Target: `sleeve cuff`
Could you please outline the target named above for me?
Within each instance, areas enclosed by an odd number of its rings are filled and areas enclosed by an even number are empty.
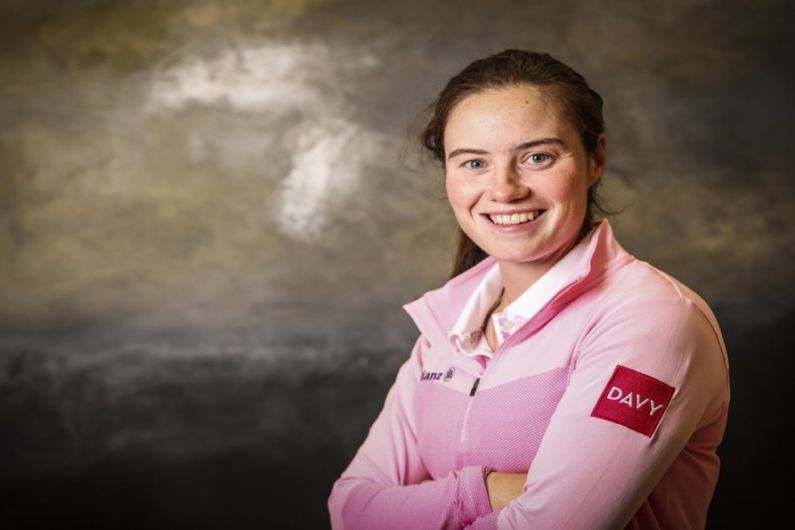
[[[485,476],[491,470],[483,466],[466,466],[458,473],[457,480],[458,487],[457,496],[459,515],[459,519],[465,527],[478,519],[492,512],[485,480]]]

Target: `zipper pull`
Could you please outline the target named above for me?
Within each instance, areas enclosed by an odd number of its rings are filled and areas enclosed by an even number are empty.
[[[480,378],[477,378],[474,383],[469,394],[470,397],[474,396],[477,390],[479,384]]]

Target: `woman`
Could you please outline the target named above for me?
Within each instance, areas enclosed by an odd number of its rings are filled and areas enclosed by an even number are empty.
[[[545,54],[509,50],[475,62],[451,80],[435,102],[432,116],[422,136],[423,144],[444,167],[448,199],[462,232],[452,280],[405,307],[422,332],[408,361],[401,368],[383,408],[354,459],[335,484],[328,504],[335,529],[508,528],[546,529],[651,528],[703,528],[720,466],[716,451],[725,427],[729,398],[727,357],[717,322],[704,300],[681,283],[627,253],[618,245],[606,220],[595,222],[595,190],[606,168],[606,149],[601,99],[574,70]]]

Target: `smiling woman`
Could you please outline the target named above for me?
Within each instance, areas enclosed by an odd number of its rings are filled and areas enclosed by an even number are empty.
[[[605,167],[604,134],[600,135],[595,156],[589,156],[576,130],[540,88],[528,84],[491,89],[465,99],[450,113],[444,135],[445,143],[451,149],[445,160],[448,199],[461,229],[480,248],[500,262],[506,293],[505,299],[514,300],[572,248],[581,233],[587,207],[587,190],[601,178]]]
[[[607,158],[601,99],[574,70],[545,54],[510,50],[474,62],[451,80],[432,107],[432,116],[422,136],[423,144],[444,167],[448,199],[462,232],[452,280],[405,307],[421,331],[413,352],[401,368],[382,411],[350,465],[335,484],[328,504],[333,528],[583,528],[703,528],[720,464],[716,452],[725,428],[729,401],[728,363],[717,321],[706,303],[685,285],[627,253],[614,238],[608,220],[597,221],[596,188],[605,172]]]

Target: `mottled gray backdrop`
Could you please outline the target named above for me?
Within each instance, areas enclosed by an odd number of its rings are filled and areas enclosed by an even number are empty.
[[[423,108],[450,76],[474,59],[510,46],[547,51],[581,70],[606,100],[610,155],[605,190],[613,205],[626,210],[612,221],[623,246],[690,285],[712,304],[724,329],[732,365],[733,407],[722,455],[725,463],[709,522],[710,528],[758,527],[783,512],[789,494],[770,485],[775,476],[792,477],[791,452],[784,436],[792,407],[791,331],[795,327],[793,197],[793,13],[786,0],[544,1],[303,0],[237,1],[6,0],[0,3],[0,501],[0,527],[31,528],[69,524],[115,528],[325,528],[325,498],[380,408],[387,387],[416,335],[400,306],[443,281],[450,267],[453,227],[438,169],[421,158],[414,137],[423,119]]]

